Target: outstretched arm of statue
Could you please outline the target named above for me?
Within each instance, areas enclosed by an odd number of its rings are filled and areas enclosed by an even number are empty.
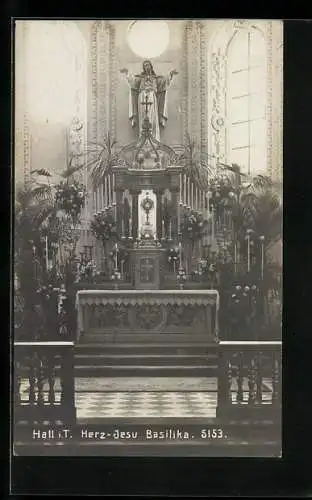
[[[166,78],[166,84],[169,86],[171,83],[174,76],[178,74],[178,71],[174,69],[172,69],[168,74]]]
[[[127,68],[122,68],[121,70],[120,68],[120,73],[124,75],[129,85],[132,86],[135,84],[135,76],[130,73],[129,72]]]

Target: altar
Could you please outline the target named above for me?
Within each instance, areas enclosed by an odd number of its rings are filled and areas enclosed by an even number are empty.
[[[209,201],[206,187],[195,174],[180,164],[180,159],[175,151],[155,138],[147,111],[148,101],[139,139],[123,147],[120,154],[120,162],[105,172],[93,191],[95,212],[90,226],[106,263],[101,268],[101,260],[95,262],[102,272],[90,277],[89,283],[80,281],[75,289],[78,324],[77,338],[81,373],[107,373],[109,363],[113,374],[124,374],[126,365],[128,376],[136,376],[140,373],[162,376],[184,376],[205,373],[215,351],[218,339],[219,293],[208,280],[201,280],[204,237],[210,227]]]
[[[175,335],[181,339],[189,340],[201,338],[207,342],[216,342],[218,338],[218,321],[219,299],[218,291],[213,290],[79,290],[76,296],[76,305],[78,317],[78,340],[82,335],[86,340],[89,335],[96,335],[99,341],[111,333],[116,340],[116,333],[126,334],[130,340],[133,333],[141,334],[144,340],[152,339],[157,342],[167,337],[175,339]]]

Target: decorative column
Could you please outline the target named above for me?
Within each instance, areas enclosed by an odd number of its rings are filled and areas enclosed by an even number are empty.
[[[274,21],[270,21],[266,23],[266,34],[267,56],[267,103],[266,107],[267,127],[267,171],[272,178],[273,158],[273,126],[273,64],[272,55],[273,49],[272,44],[273,46],[272,26]]]
[[[214,156],[214,158],[223,162],[226,162],[226,140],[225,127],[226,105],[226,57],[224,51],[217,47],[211,54],[211,61],[210,65],[211,69],[210,80],[210,101],[211,105],[209,110],[210,126],[210,149],[209,153]]]
[[[271,174],[273,180],[280,182],[282,181],[283,158],[283,22],[276,20],[271,22],[272,60],[272,119],[272,150],[272,166],[270,174]]]
[[[138,221],[138,198],[140,191],[138,190],[131,190],[130,193],[132,197],[132,235],[131,235],[135,241],[138,237]]]
[[[188,94],[188,124],[187,124],[189,136],[198,138],[200,141],[201,135],[201,112],[202,108],[201,95],[201,76],[200,53],[201,33],[202,25],[199,21],[187,21],[185,28],[186,44],[187,52],[186,50],[188,82],[187,88]]]
[[[180,207],[179,206],[179,187],[175,188],[171,188],[171,195],[172,207],[174,207],[174,214],[172,220],[172,234],[171,238],[176,241],[178,241],[178,211]]]
[[[115,50],[115,28],[109,21],[95,21],[92,26],[91,41],[91,68],[92,73],[91,92],[91,125],[89,137],[89,141],[94,141],[103,142],[104,137],[109,131],[114,138],[116,126],[116,93],[115,91],[117,79],[117,74]]]
[[[154,192],[156,195],[156,229],[157,239],[160,241],[162,237],[162,219],[163,215],[162,198],[164,191],[163,189],[155,189]]]
[[[123,189],[118,187],[116,189],[116,211],[117,217],[116,224],[117,232],[121,237],[122,233],[122,228],[123,208]]]

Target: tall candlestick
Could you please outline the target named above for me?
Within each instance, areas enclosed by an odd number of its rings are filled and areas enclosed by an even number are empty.
[[[202,194],[202,198],[201,202],[202,206],[202,212],[205,218],[206,214],[205,207],[205,193],[203,190]]]
[[[190,180],[190,176],[188,179],[188,207],[190,207],[191,201],[191,189]]]
[[[132,219],[130,216],[129,221],[129,238],[132,238]]]
[[[198,201],[198,187],[196,187],[195,192],[195,209],[198,210],[199,210]]]
[[[235,241],[234,248],[234,272],[236,276],[237,274],[237,244]]]
[[[179,244],[179,267],[182,268],[182,246],[180,241]]]
[[[115,174],[113,174],[113,203],[116,204],[116,181]]]
[[[181,206],[182,202],[182,173],[180,173],[179,180],[179,186],[180,190],[179,195],[179,202]]]
[[[212,232],[211,230],[212,235],[212,239],[214,239],[214,228],[215,230],[214,225],[214,208],[212,205],[211,212],[211,218]],[[209,214],[209,210],[208,208],[208,212]]]
[[[111,206],[112,204],[111,187],[111,175],[108,175],[108,205]]]
[[[191,208],[194,209],[194,184],[195,183],[191,182]]]
[[[124,276],[124,260],[122,260],[121,263],[121,276]]]
[[[183,203],[185,207],[187,203],[186,196],[187,198],[187,181],[186,174],[184,174],[184,196]]]
[[[118,246],[116,242],[115,247],[115,268],[117,271],[118,267]]]
[[[166,238],[165,237],[165,223],[163,218],[162,220],[162,239]]]
[[[126,237],[125,236],[125,232],[124,221],[123,214],[122,214],[121,229],[122,234],[122,238]]]
[[[264,275],[264,238],[265,240],[264,236],[260,236],[261,248],[261,279],[263,279]]]
[[[96,193],[96,199],[97,213],[100,209],[100,205],[99,188],[97,188]]]
[[[249,273],[250,270],[250,236],[248,233],[247,238],[247,269]]]
[[[48,266],[49,268],[48,263],[48,238],[49,237],[45,236],[45,250],[46,256],[45,254],[46,260],[46,269],[48,272]]]
[[[96,198],[96,192],[94,189],[93,194],[93,212],[96,213],[97,213]]]
[[[102,182],[101,182],[100,186],[99,190],[100,189],[100,204],[101,210],[104,206],[104,194],[103,189],[104,187]]]
[[[106,207],[110,206],[109,205],[109,199],[108,184],[108,178],[107,175],[105,179],[106,193]]]
[[[169,224],[169,240],[173,239],[171,238],[172,234],[172,223],[170,219]]]

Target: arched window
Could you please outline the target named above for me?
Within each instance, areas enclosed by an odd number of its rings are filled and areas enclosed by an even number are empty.
[[[230,162],[238,164],[244,173],[253,175],[267,170],[267,133],[266,110],[266,45],[262,33],[255,29],[250,30],[242,30],[235,34],[228,47],[227,104],[228,108],[227,112],[228,126],[227,130],[229,153],[228,158]]]

